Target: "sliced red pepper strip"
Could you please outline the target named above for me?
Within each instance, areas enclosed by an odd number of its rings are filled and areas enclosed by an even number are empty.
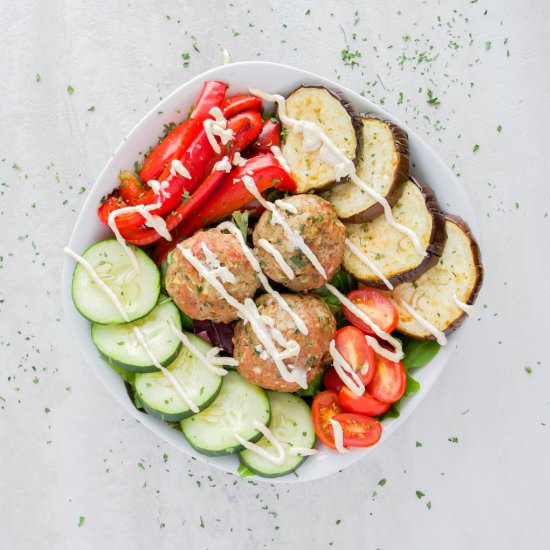
[[[163,216],[182,205],[182,199],[189,196],[212,170],[215,163],[228,153],[232,156],[236,150],[241,150],[254,140],[261,128],[261,114],[255,111],[245,111],[228,119],[228,126],[234,133],[234,138],[228,146],[229,150],[221,150],[219,154],[214,152],[204,129],[201,129],[191,145],[187,148],[180,159],[182,163],[188,170],[191,177],[187,178],[177,173],[171,175],[171,165],[167,165],[158,181],[166,181],[168,185],[162,194],[159,207],[151,211],[151,214]],[[124,214],[117,217],[116,223],[123,236],[132,243],[141,245],[143,236],[139,231],[148,231],[138,229],[145,221],[141,214],[135,213]],[[122,206],[118,203],[111,202],[101,206],[100,219],[107,225],[108,214]],[[150,204],[160,199],[149,189],[141,204]],[[156,241],[150,232],[147,237],[149,244]],[[135,232],[131,232],[133,228],[137,228]],[[171,229],[170,223],[167,229]]]
[[[225,83],[217,81],[206,81],[203,85],[201,92],[193,110],[191,117],[174,128],[153,150],[147,157],[140,172],[140,177],[143,182],[159,178],[166,166],[174,159],[180,157],[193,141],[198,133],[202,128],[202,122],[211,116],[209,111],[214,107],[221,107],[224,99],[227,87]]]
[[[182,159],[182,163],[186,166],[193,178],[183,180],[183,191],[186,196],[196,190],[200,183],[212,169],[215,163],[220,160],[226,154],[229,158],[233,157],[234,153],[242,150],[256,138],[261,128],[261,114],[255,111],[246,111],[236,115],[228,120],[228,128],[232,129],[234,133],[233,138],[219,154],[213,151],[205,132],[200,134]],[[130,228],[124,229],[120,227],[117,219],[117,226],[126,240],[138,246],[146,246],[158,241],[162,238],[154,229],[144,228]],[[170,232],[183,220],[182,213],[186,206],[184,198],[179,194],[179,204],[166,219],[167,228]]]
[[[280,125],[278,121],[273,119],[267,119],[265,122],[260,133],[257,138],[249,148],[248,150],[251,155],[256,155],[271,152],[271,147],[276,146],[280,147],[281,142],[280,137]]]
[[[223,102],[228,85],[220,81],[205,81],[198,99],[194,107],[190,118],[202,122],[211,116],[210,110],[215,107],[222,107]]]
[[[208,196],[197,208],[193,209],[192,216],[188,216],[176,229],[172,234],[173,240],[169,242],[163,241],[156,247],[153,255],[159,265],[171,249],[175,247],[179,241],[193,234],[196,230],[228,217],[231,213],[244,207],[254,198],[245,187],[241,177],[246,175],[252,177],[258,189],[262,193],[272,187],[285,191],[295,191],[296,184],[292,177],[284,170],[273,155],[271,153],[250,158],[244,165],[237,168],[225,176],[221,182],[211,191]]]
[[[140,179],[145,182],[152,180],[158,179],[164,169],[174,158],[178,158],[181,154],[191,143],[202,128],[200,120],[188,119],[177,126],[160,142],[146,158],[140,171]]]
[[[108,221],[109,215],[112,211],[117,210],[123,207],[128,206],[120,197],[116,197],[112,195],[109,195],[102,200],[102,202],[97,211],[98,216],[100,220],[103,224],[108,226]]]
[[[119,186],[119,194],[122,200],[128,205],[146,204],[148,202],[146,195],[149,190],[131,173],[127,171],[121,171],[119,174],[120,185]]]
[[[261,112],[262,110],[262,102],[260,98],[250,95],[237,95],[225,99],[223,106],[223,115],[227,118],[236,114],[242,111],[251,109]]]

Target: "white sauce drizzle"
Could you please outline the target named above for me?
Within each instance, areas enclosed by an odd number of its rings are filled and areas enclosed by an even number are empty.
[[[281,166],[287,173],[291,173],[291,170],[289,165],[286,159],[283,155],[279,146],[274,145],[270,147],[270,149],[274,156]]]
[[[317,257],[303,239],[302,236],[291,228],[286,221],[275,204],[265,200],[257,188],[253,179],[249,176],[244,175],[241,179],[247,189],[260,203],[264,208],[272,213],[271,223],[281,225],[290,243],[304,254],[315,268],[326,281],[327,278],[326,271],[319,261]]]
[[[353,254],[373,272],[377,276],[378,276],[389,290],[393,290],[395,288],[387,279],[382,272],[370,258],[354,243],[348,238],[345,239],[345,244]]]
[[[261,432],[266,439],[272,444],[276,452],[276,455],[271,454],[265,449],[244,439],[237,433],[233,434],[235,438],[241,445],[276,465],[282,465],[285,459],[285,451],[282,445],[269,428],[262,423],[256,420],[252,423],[254,428]]]
[[[456,305],[465,313],[469,316],[472,316],[476,314],[476,309],[474,305],[471,305],[466,303],[462,301],[457,297],[456,292],[453,292],[453,300]]]
[[[245,159],[238,151],[236,152],[235,152],[232,160],[232,164],[235,166],[242,166],[246,163],[247,159]]]
[[[376,323],[369,317],[357,306],[330,283],[326,283],[324,287],[335,296],[337,297],[342,304],[356,316],[368,325],[378,337],[386,341],[394,348],[394,352],[384,349],[377,341],[377,346],[373,346],[376,352],[385,357],[393,361],[400,361],[404,355],[400,341],[389,334],[380,329]],[[368,342],[376,341],[376,339],[366,336]]]
[[[282,209],[292,214],[297,214],[298,210],[293,204],[282,199],[278,199],[274,201],[274,204],[281,209]]]
[[[303,140],[303,147],[306,152],[312,152],[320,149],[320,155],[323,161],[333,166],[338,180],[348,175],[352,182],[367,193],[370,197],[383,206],[385,217],[389,225],[408,236],[418,252],[424,257],[427,253],[415,232],[395,220],[392,214],[390,205],[384,197],[361,180],[358,176],[352,161],[345,155],[314,122],[297,120],[287,115],[286,110],[286,101],[283,96],[276,94],[270,94],[257,89],[250,89],[250,93],[264,100],[277,103],[278,107],[278,115],[282,122],[294,132],[302,134]]]
[[[229,366],[234,367],[238,367],[239,364],[237,360],[231,357],[219,356],[219,354],[222,350],[218,347],[213,347],[206,353],[206,358],[211,364],[216,365]]]
[[[304,335],[308,335],[308,328],[304,322],[290,307],[286,301],[282,297],[279,292],[275,291],[271,286],[268,279],[262,271],[259,263],[252,251],[245,242],[241,232],[236,225],[230,222],[223,222],[217,227],[221,230],[227,230],[236,237],[249,263],[257,274],[261,284],[266,291],[268,293],[275,298],[281,307],[290,315],[299,331]]]
[[[168,229],[165,220],[160,216],[150,214],[149,210],[152,210],[152,208],[148,209],[145,205],[137,205],[136,207],[138,212],[145,218],[145,225],[153,229],[162,237],[168,241],[172,241],[172,237]]]
[[[147,184],[151,189],[155,195],[162,195],[162,197],[169,197],[172,195],[166,190],[169,186],[169,182],[166,180],[160,182],[157,180],[152,179],[147,182]]]
[[[333,418],[330,418],[329,421],[333,428],[335,446],[337,451],[340,453],[346,453],[350,451],[344,447],[343,440],[343,430],[341,424]]]
[[[236,281],[234,274],[226,267],[222,266],[220,262],[213,252],[212,252],[203,240],[200,245],[205,255],[205,259],[206,263],[210,269],[210,273],[217,278],[219,276],[220,280],[224,283],[234,284]]]
[[[99,276],[91,264],[68,247],[64,247],[64,252],[70,256],[82,266],[95,283],[111,301],[126,323],[130,323],[129,316],[117,296]],[[150,349],[141,330],[137,326],[133,326],[133,332],[154,365],[171,383],[176,391],[191,410],[195,413],[199,412],[199,408],[189,397],[178,381],[170,371],[161,365]]]
[[[331,340],[329,347],[329,351],[333,361],[333,365],[338,375],[342,381],[355,395],[360,396],[364,394],[365,388],[363,383],[355,370],[338,351],[334,340]],[[369,364],[367,368],[371,368]]]
[[[277,248],[264,238],[260,238],[258,242],[259,246],[272,256],[277,264],[286,276],[291,280],[295,278],[294,272],[288,263],[286,262],[281,253]]]
[[[215,137],[218,136],[222,144],[226,145],[233,136],[234,134],[233,130],[227,128],[227,121],[219,107],[213,107],[209,112],[213,118],[206,119],[203,124],[208,140],[214,152],[219,153],[221,152],[221,147]]]
[[[249,192],[268,210],[272,212],[272,223],[280,223],[285,231],[289,241],[302,251],[325,280],[327,280],[326,272],[316,256],[303,240],[303,238],[288,225],[274,204],[264,199],[258,190],[253,179],[248,176],[243,176],[242,180]],[[403,357],[403,351],[400,341],[379,328],[373,321],[350,300],[327,281],[324,286],[344,305],[358,317],[371,327],[377,336],[386,341],[394,348],[393,352],[384,348],[376,341],[373,347],[378,354],[393,361],[400,361]]]
[[[172,238],[167,228],[165,220],[161,216],[153,215],[149,212],[159,207],[159,202],[147,205],[138,205],[125,207],[112,211],[109,215],[108,220],[108,224],[116,239],[120,244],[128,256],[135,271],[139,273],[139,265],[134,252],[127,244],[116,224],[116,218],[121,215],[131,213],[138,213],[142,215],[145,220],[145,225],[153,229],[161,236],[170,242]],[[160,185],[159,187],[151,187],[156,195],[161,189]]]
[[[215,348],[210,349],[206,356],[193,344],[188,336],[176,327],[176,326],[172,319],[169,319],[169,326],[172,332],[182,343],[185,347],[189,349],[194,356],[211,372],[219,376],[223,376],[227,374],[227,370],[224,369],[217,366],[208,356],[209,352],[214,352],[213,355],[217,355],[221,349],[215,347]],[[218,359],[229,359],[231,358],[215,357]]]
[[[278,338],[277,331],[266,325],[265,316],[261,316],[256,305],[252,299],[248,298],[242,304],[227,292],[224,286],[218,279],[215,273],[213,273],[197,258],[193,254],[190,250],[179,244],[177,246],[183,255],[204,279],[208,281],[211,285],[226,302],[235,309],[240,317],[251,324],[253,330],[268,354],[275,363],[282,377],[285,381],[298,383],[302,388],[307,388],[306,373],[304,370],[295,368],[291,365],[286,365],[281,357],[281,353],[275,345],[274,338],[282,345],[287,342]],[[288,351],[288,349],[283,349],[283,352]]]
[[[179,175],[190,180],[191,176],[188,170],[179,159],[173,159],[171,163],[170,174],[173,176]],[[150,186],[150,182],[149,183]]]
[[[400,361],[403,357],[403,355],[398,355],[397,351],[393,352],[382,346],[377,339],[369,335],[364,335],[367,342],[379,356],[383,357],[391,361],[396,362]]]
[[[214,171],[224,171],[228,174],[232,169],[232,165],[230,161],[229,162],[229,158],[226,154],[221,160],[216,163],[215,164],[213,168]]]
[[[441,345],[446,345],[447,341],[445,334],[437,329],[437,328],[430,323],[415,310],[406,302],[400,298],[400,303],[409,314],[421,325],[427,330],[435,337],[437,342]]]

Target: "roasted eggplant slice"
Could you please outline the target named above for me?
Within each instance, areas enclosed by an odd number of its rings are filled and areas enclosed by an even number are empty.
[[[299,120],[305,120],[316,123],[327,135],[351,160],[355,160],[357,151],[357,138],[354,123],[354,116],[351,107],[337,95],[326,88],[302,86],[291,93],[286,99],[286,109],[289,116]],[[333,166],[321,160],[320,149],[309,152],[303,149],[303,135],[289,131],[282,147],[282,152],[290,167],[297,185],[296,193],[304,193],[308,191],[322,189],[335,182],[336,176]]]
[[[449,334],[461,324],[466,314],[459,302],[469,305],[474,303],[482,283],[483,273],[479,248],[467,224],[460,218],[446,214],[446,222],[447,240],[441,257],[436,265],[427,271],[415,282],[402,284],[388,294],[397,307],[399,315],[398,331],[414,338],[431,340],[435,337],[411,315],[402,305],[402,301],[406,302],[423,318],[440,331]]]
[[[412,178],[404,184],[401,196],[392,209],[395,220],[413,230],[418,236],[426,251],[426,255],[422,256],[418,253],[407,236],[388,224],[384,215],[364,224],[346,224],[349,239],[380,271],[389,282],[394,285],[418,279],[420,275],[436,264],[442,253],[446,241],[445,220],[433,191],[429,186]],[[343,267],[358,279],[373,287],[387,288],[383,280],[370,269],[371,268],[347,246],[343,261]]]
[[[409,161],[408,138],[406,133],[392,123],[373,116],[365,115],[360,118],[359,140],[361,144],[357,165],[357,174],[363,181],[383,196],[393,206],[399,198],[402,184],[407,180],[409,173]],[[337,184],[327,191],[324,197],[332,203],[338,215],[343,221],[351,223],[361,223],[373,219],[383,212],[383,206],[374,200],[364,191],[351,182],[347,181]]]

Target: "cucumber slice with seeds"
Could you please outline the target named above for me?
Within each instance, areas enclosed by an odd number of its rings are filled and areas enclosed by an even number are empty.
[[[246,441],[257,441],[263,435],[252,426],[255,420],[265,424],[269,423],[271,414],[269,401],[264,390],[248,382],[235,372],[229,372],[224,376],[222,388],[218,396],[208,408],[201,412],[182,421],[181,428],[184,435],[193,448],[202,453],[211,456],[220,456],[236,453],[243,448],[233,434],[237,433]]]
[[[253,451],[246,449],[239,453],[240,462],[249,470],[262,477],[278,477],[294,472],[303,462],[308,457],[304,456],[295,456],[289,453],[292,446],[311,449],[315,442],[315,433],[312,420],[311,410],[304,400],[290,393],[268,391],[267,394],[270,402],[272,418],[269,429],[280,442],[285,450],[286,457],[283,464],[276,465]],[[276,454],[271,443],[263,436],[256,444],[272,454]]]
[[[169,324],[169,319],[173,321],[177,328],[181,330],[181,317],[178,309],[169,297],[162,295],[160,300],[152,312],[140,319],[131,323],[115,325],[108,325],[92,324],[92,339],[102,356],[109,359],[110,363],[129,371],[142,372],[153,372],[157,371],[149,356],[133,332],[133,326],[138,327],[144,335],[146,341],[152,353],[164,367],[169,364],[176,358],[182,342],[172,333]]]
[[[162,372],[136,374],[134,383],[137,395],[143,407],[150,414],[165,421],[178,421],[194,414]],[[185,390],[191,401],[202,410],[209,406],[218,394],[221,388],[223,378],[209,371],[191,352],[188,348],[182,346],[180,352],[174,361],[167,367]],[[185,333],[197,348],[205,355],[212,346],[203,340],[190,333]]]
[[[129,245],[134,252],[138,261],[139,272],[135,271],[128,256],[120,244],[114,239],[108,239],[97,243],[88,248],[82,255],[92,266],[98,275],[115,294],[118,298],[131,321],[144,317],[154,308],[158,300],[160,291],[160,274],[158,268],[150,257],[139,248]],[[92,321],[99,324],[120,324],[125,322],[120,313],[106,294],[94,282],[82,265],[77,264],[73,275],[72,286],[72,295],[75,306],[82,315]]]

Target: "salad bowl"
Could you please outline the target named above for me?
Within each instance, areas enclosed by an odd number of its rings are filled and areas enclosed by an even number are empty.
[[[204,80],[220,80],[229,84],[229,93],[247,93],[250,87],[284,95],[301,85],[323,86],[341,93],[357,112],[369,112],[394,122],[408,133],[412,175],[429,183],[437,195],[442,207],[457,214],[467,221],[474,235],[479,235],[473,209],[464,191],[451,171],[418,135],[399,120],[374,103],[337,83],[300,69],[276,63],[254,61],[229,64],[212,69],[186,82],[158,104],[140,121],[122,142],[101,172],[90,191],[78,217],[68,244],[71,249],[81,252],[97,241],[108,236],[108,232],[96,216],[96,208],[102,197],[111,191],[120,171],[132,165],[148,148],[154,136],[160,135],[164,126],[185,116],[199,92]],[[99,355],[91,339],[89,322],[79,314],[72,301],[71,286],[74,263],[68,258],[64,261],[62,277],[62,299],[66,325],[83,358],[87,368],[92,369],[110,393],[128,413],[138,420],[159,437],[187,455],[227,472],[236,473],[240,462],[236,456],[211,457],[200,454],[191,447],[181,433],[160,420],[137,410],[126,390],[123,380]],[[383,422],[382,442],[397,430],[431,390],[454,352],[464,329],[463,325],[449,337],[448,342],[428,365],[415,372],[415,377],[421,385],[420,391],[402,402],[399,418],[386,418]],[[313,480],[324,477],[343,469],[376,450],[379,445],[363,449],[352,449],[346,453],[336,453],[327,448],[320,448],[320,452],[308,458],[296,473],[277,478],[265,480],[271,483],[293,483]]]

